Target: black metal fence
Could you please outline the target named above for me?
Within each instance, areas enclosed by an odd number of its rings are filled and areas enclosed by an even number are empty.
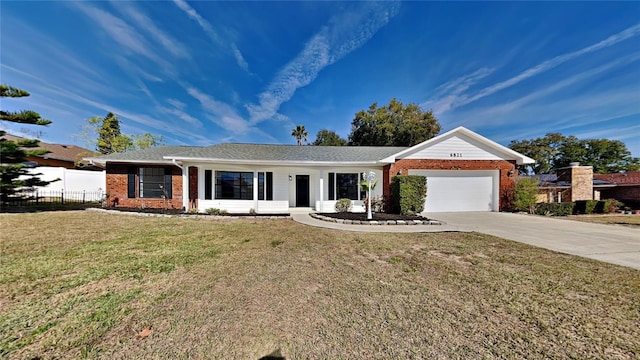
[[[69,191],[61,190],[57,191],[45,190],[35,190],[31,191],[22,191],[19,196],[9,198],[4,206],[26,207],[40,205],[55,205],[78,204],[90,204],[101,205],[105,198],[106,197],[103,191]]]

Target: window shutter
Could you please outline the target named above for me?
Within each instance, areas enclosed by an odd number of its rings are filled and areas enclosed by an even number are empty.
[[[267,172],[266,175],[266,200],[273,200],[273,173],[271,172]]]
[[[127,197],[130,198],[135,198],[136,196],[136,167],[131,166],[127,168],[127,175],[128,173],[127,182]]]
[[[328,200],[335,200],[335,173],[329,173],[328,190]]]
[[[204,181],[205,193],[205,200],[211,200],[212,198],[212,191],[213,187],[212,180],[212,170],[205,170],[205,177]]]
[[[164,196],[165,194],[167,199],[172,199],[172,168],[165,168],[164,185]]]

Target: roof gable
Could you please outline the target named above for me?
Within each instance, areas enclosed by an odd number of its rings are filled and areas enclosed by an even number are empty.
[[[474,132],[463,127],[459,127],[450,131],[416,145],[394,155],[394,159],[439,159],[462,160],[506,160],[515,161],[519,164],[528,164],[536,162],[528,157],[492,141]]]

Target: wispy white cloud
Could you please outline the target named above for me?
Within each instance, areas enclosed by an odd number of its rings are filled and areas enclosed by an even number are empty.
[[[247,132],[251,126],[248,122],[239,115],[233,107],[223,102],[216,100],[211,96],[202,92],[194,87],[187,85],[185,87],[188,94],[200,102],[204,110],[209,113],[209,118],[220,127],[232,133],[240,133]]]
[[[170,69],[171,67],[169,62],[165,60],[155,52],[152,45],[134,28],[121,19],[101,9],[91,6],[89,2],[74,2],[74,6],[91,19],[106,33],[117,43],[121,45],[126,50],[143,56],[159,65],[164,69]]]
[[[196,11],[184,0],[174,0],[174,3],[191,18],[196,21],[199,25],[204,31],[209,38],[219,45],[225,45],[221,38],[208,21],[207,21]]]
[[[507,122],[508,120],[518,116],[518,112],[530,104],[538,100],[545,100],[540,106],[539,110],[544,112],[544,108],[547,104],[557,102],[558,99],[545,99],[552,94],[557,93],[565,89],[587,81],[619,67],[631,64],[640,60],[640,51],[614,60],[604,64],[573,75],[564,79],[559,79],[550,85],[541,89],[532,92],[517,99],[509,100],[508,102],[497,104],[484,108],[475,108],[461,113],[462,117],[467,117],[471,121],[479,123],[483,121],[495,122],[496,121],[502,121]],[[609,101],[614,99],[613,93],[600,93],[601,97]]]
[[[437,115],[441,114],[452,108],[464,92],[479,81],[492,73],[494,69],[482,68],[470,74],[465,75],[444,84],[435,89],[432,97],[434,100],[427,101],[421,104],[421,107],[431,109]]]
[[[238,48],[234,42],[231,46],[232,46],[233,53],[236,60],[236,61],[241,68],[247,72],[249,72],[249,66],[247,62]]]
[[[346,55],[362,46],[373,37],[375,33],[389,22],[391,18],[397,14],[400,5],[396,2],[368,2],[362,4],[358,9],[347,11],[330,19],[328,23],[305,44],[301,52],[278,72],[265,91],[258,96],[259,103],[246,105],[250,115],[250,120],[253,124],[275,117],[281,104],[289,100],[299,88],[309,85],[318,75],[320,71],[326,67],[335,63]]]
[[[445,93],[437,94],[425,103],[442,104],[447,106],[442,106],[442,113],[478,100],[510,87],[530,78],[550,70],[562,64],[579,57],[614,45],[630,38],[640,35],[640,24],[636,24],[599,42],[576,51],[564,54],[554,57],[526,70],[515,76],[506,80],[484,88],[474,94],[463,93],[465,91],[452,91]]]
[[[158,110],[164,113],[167,113],[176,117],[182,120],[187,124],[198,128],[202,128],[203,124],[197,119],[181,109],[177,108],[172,108],[164,106],[158,106]]]
[[[249,73],[249,65],[236,44],[234,43],[227,44],[226,42],[218,33],[209,22],[205,19],[184,0],[174,0],[175,4],[192,19],[196,21],[201,28],[210,39],[219,46],[224,47],[228,47],[232,53],[239,67]]]
[[[184,110],[186,104],[176,99],[167,99],[166,101],[174,107],[180,110]]]
[[[132,3],[124,2],[117,2],[116,8],[131,19],[137,26],[137,28],[141,29],[147,33],[157,42],[161,45],[174,56],[180,58],[189,58],[189,53],[184,45],[161,30],[151,19],[132,5]]]

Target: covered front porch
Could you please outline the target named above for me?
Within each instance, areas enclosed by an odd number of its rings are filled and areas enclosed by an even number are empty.
[[[352,199],[353,211],[365,211],[364,201],[366,197],[360,186],[363,172],[373,171],[382,185],[382,166],[374,167],[355,164],[351,166],[287,166],[279,165],[212,163],[191,163],[183,165],[183,205],[185,210],[196,209],[200,212],[204,212],[208,209],[218,209],[233,213],[257,213],[270,214],[289,213],[298,209],[308,209],[319,212],[334,212],[336,201],[342,198]],[[382,187],[380,184],[372,192],[373,197],[382,195]]]

